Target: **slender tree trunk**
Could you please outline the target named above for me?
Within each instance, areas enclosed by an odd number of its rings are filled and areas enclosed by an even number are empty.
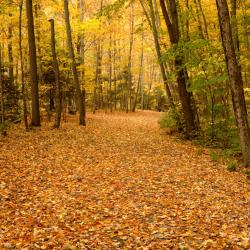
[[[42,58],[41,38],[41,27],[40,29],[41,22],[40,17],[41,11],[41,7],[40,0],[36,0],[34,7],[34,8],[35,26],[37,42],[37,59],[38,75],[38,79],[39,83],[41,82],[42,78],[43,71]]]
[[[113,45],[114,43],[113,58],[113,67],[114,83],[114,108],[116,111],[117,107],[117,76],[116,69],[117,71],[116,66],[116,53],[117,55],[116,50],[116,41],[114,38],[114,42]]]
[[[143,70],[144,54],[144,36],[143,27],[142,25],[142,29],[141,44],[141,48],[140,65],[139,74],[137,86],[135,98],[133,108],[132,107],[132,112],[135,112],[136,108],[137,100],[138,96],[141,83],[143,79]]]
[[[233,41],[232,29],[230,21],[230,17],[227,2],[226,0],[216,0],[219,20],[223,48],[227,65],[228,72],[230,84],[233,92],[236,108],[237,115],[236,116],[238,123],[239,132],[242,151],[245,165],[250,164],[250,135],[246,108],[244,95],[243,84],[240,69],[238,64]]]
[[[108,98],[108,100],[110,112],[112,112],[113,106],[112,108],[113,104],[112,106],[113,103],[112,98],[112,67],[113,69],[112,64],[112,49],[111,51],[112,47],[112,35],[110,32],[109,41],[109,47],[108,51],[109,63],[109,74],[108,72],[109,78],[109,86],[107,90],[109,89]]]
[[[1,122],[3,126],[5,121],[5,120],[4,99],[4,90],[2,76],[2,45],[0,41],[0,85],[1,101]]]
[[[28,120],[27,103],[26,98],[26,94],[24,78],[24,70],[23,59],[22,42],[22,14],[23,4],[23,0],[21,0],[19,6],[19,48],[20,58],[21,76],[21,86],[23,105],[24,123],[26,131],[29,129]]]
[[[26,0],[26,10],[27,16],[28,36],[29,51],[30,69],[31,90],[32,98],[32,114],[31,125],[34,126],[39,126],[41,125],[40,120],[39,99],[38,77],[37,74],[37,65],[36,48],[35,39],[34,28],[33,11],[32,0]]]
[[[163,81],[166,90],[166,94],[167,94],[170,106],[175,109],[174,101],[173,100],[171,91],[169,85],[169,83],[167,75],[166,70],[163,63],[161,61],[162,54],[160,44],[157,28],[156,23],[155,17],[153,4],[152,0],[149,0],[150,14],[148,14],[145,8],[144,4],[142,0],[140,0],[140,2],[144,11],[144,13],[146,16],[149,24],[152,30],[154,41],[154,43],[157,55],[158,61],[160,68]]]
[[[56,52],[55,30],[54,25],[54,19],[52,19],[50,20],[51,30],[51,48],[53,60],[53,67],[55,76],[56,94],[56,112],[54,128],[60,128],[61,116],[62,105],[61,102],[61,88],[60,84],[59,67]]]
[[[85,117],[85,113],[84,106],[85,108],[84,102],[85,104],[84,96],[81,90],[76,65],[75,55],[73,46],[72,39],[71,29],[69,15],[68,0],[64,0],[64,8],[65,20],[67,36],[68,48],[71,61],[71,64],[76,92],[78,102],[79,110],[79,124],[85,126],[86,124]],[[83,92],[85,91],[84,89]]]
[[[79,55],[81,68],[82,68],[80,76],[82,88],[83,90],[83,97],[84,103],[83,101],[84,108],[83,106],[84,112],[84,117],[86,117],[86,108],[85,99],[86,91],[84,85],[85,87],[85,36],[83,32],[79,37]],[[85,1],[83,0],[79,0],[79,6],[80,18],[80,22],[83,22],[84,20],[84,11]]]
[[[198,1],[198,5],[202,16],[204,27],[204,34],[206,39],[208,40],[209,38],[208,30],[208,26],[205,14],[204,13],[201,2],[201,0],[196,0]]]
[[[134,42],[134,7],[132,2],[130,8],[131,8],[130,15],[130,36],[129,49],[128,64],[127,69],[128,67],[128,73],[127,90],[127,103],[126,112],[128,113],[129,110],[132,111],[132,54]]]
[[[12,40],[13,34],[12,23],[10,23],[8,27],[8,50],[9,66],[9,76],[10,80],[11,88],[14,88],[14,69],[13,65],[14,67],[13,56],[13,49]],[[9,17],[12,18],[12,13],[9,13]],[[10,1],[10,6],[12,3],[12,1]]]

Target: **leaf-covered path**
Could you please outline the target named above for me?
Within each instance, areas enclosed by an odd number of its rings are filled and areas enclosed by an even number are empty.
[[[249,238],[249,220],[250,212],[249,185],[244,175],[227,171],[223,165],[212,162],[206,153],[186,142],[177,141],[166,136],[158,127],[157,121],[160,114],[152,112],[141,112],[134,114],[103,114],[89,115],[87,128],[79,127],[74,117],[59,130],[52,130],[48,126],[27,134],[20,129],[13,129],[8,137],[0,139],[0,249],[246,249],[250,247]]]

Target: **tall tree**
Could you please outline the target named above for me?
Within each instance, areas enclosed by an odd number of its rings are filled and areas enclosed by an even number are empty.
[[[61,127],[60,126],[61,118],[61,90],[59,74],[59,68],[56,51],[55,31],[54,24],[54,19],[52,19],[50,20],[51,30],[51,48],[53,60],[53,67],[55,76],[56,92],[56,114],[54,127],[57,128]]]
[[[195,115],[195,105],[192,99],[192,93],[187,91],[187,87],[188,75],[187,71],[185,67],[184,60],[183,56],[176,52],[175,61],[175,67],[177,71],[177,76],[178,90],[184,116],[187,134],[188,134],[197,128],[196,120]],[[160,0],[160,3],[165,22],[168,30],[170,41],[173,46],[177,45],[180,39],[179,27],[178,22],[178,15],[176,1],[174,0],[172,1]],[[169,3],[168,9],[166,3],[166,2]]]
[[[154,41],[155,48],[160,68],[163,81],[169,101],[171,107],[175,109],[175,107],[171,91],[169,85],[169,83],[167,73],[163,63],[161,59],[162,57],[162,53],[159,38],[156,22],[155,12],[154,7],[152,0],[149,0],[149,13],[147,13],[144,3],[142,0],[140,0],[141,5],[143,9],[145,15],[146,15],[148,23],[152,30]],[[155,7],[156,9],[156,4]]]
[[[83,93],[80,86],[76,64],[75,55],[73,46],[71,28],[69,14],[68,0],[64,0],[64,9],[65,21],[66,27],[67,39],[69,54],[71,61],[71,65],[73,74],[75,89],[77,97],[78,102],[79,114],[79,124],[84,126],[86,125],[85,116],[85,104],[84,106],[85,101]]]
[[[242,79],[239,65],[238,65],[233,38],[231,23],[227,1],[225,0],[216,0],[220,27],[222,41],[229,78],[230,83],[232,90],[235,103],[237,124],[238,124],[240,139],[241,146],[244,159],[245,165],[250,164],[250,134],[248,121],[247,116],[247,110],[245,104],[244,92]]]
[[[3,125],[5,121],[5,117],[4,113],[5,115],[4,104],[4,95],[2,75],[2,43],[0,43],[0,85],[1,101],[1,122]]]
[[[39,99],[39,92],[38,83],[37,66],[36,47],[34,29],[33,8],[32,4],[32,0],[26,0],[26,11],[27,17],[28,37],[29,51],[30,71],[31,88],[32,100],[32,114],[31,125],[34,126],[40,126],[40,120]]]
[[[28,115],[27,108],[26,93],[25,89],[26,91],[24,80],[24,68],[22,42],[22,16],[23,4],[23,0],[20,0],[19,9],[19,50],[20,58],[21,76],[21,84],[22,94],[23,106],[24,122],[25,128],[27,131],[29,127],[28,124]]]

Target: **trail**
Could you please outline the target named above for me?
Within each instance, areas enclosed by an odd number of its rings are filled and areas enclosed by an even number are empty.
[[[0,249],[143,249],[250,249],[250,222],[250,189],[245,176],[240,173],[229,173],[226,167],[210,160],[206,150],[194,146],[189,142],[179,141],[164,134],[157,124],[160,114],[155,112],[139,112],[134,114],[125,114],[121,113],[88,115],[88,123],[86,128],[78,126],[76,118],[71,116],[69,123],[63,123],[61,130],[52,130],[48,125],[29,133],[15,127],[9,132],[9,136],[0,140]]]

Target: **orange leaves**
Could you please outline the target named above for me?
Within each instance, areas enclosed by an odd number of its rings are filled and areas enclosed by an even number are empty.
[[[115,249],[199,249],[247,248],[249,244],[249,185],[239,173],[234,175],[225,170],[224,166],[211,162],[208,155],[197,156],[197,149],[189,143],[176,141],[159,131],[157,121],[160,114],[152,112],[140,112],[135,114],[121,114],[123,113],[90,115],[87,128],[77,127],[75,122],[63,124],[60,130],[51,130],[44,126],[36,132],[26,133],[16,128],[10,132],[8,138],[0,139],[1,154],[0,161],[0,249]]]

